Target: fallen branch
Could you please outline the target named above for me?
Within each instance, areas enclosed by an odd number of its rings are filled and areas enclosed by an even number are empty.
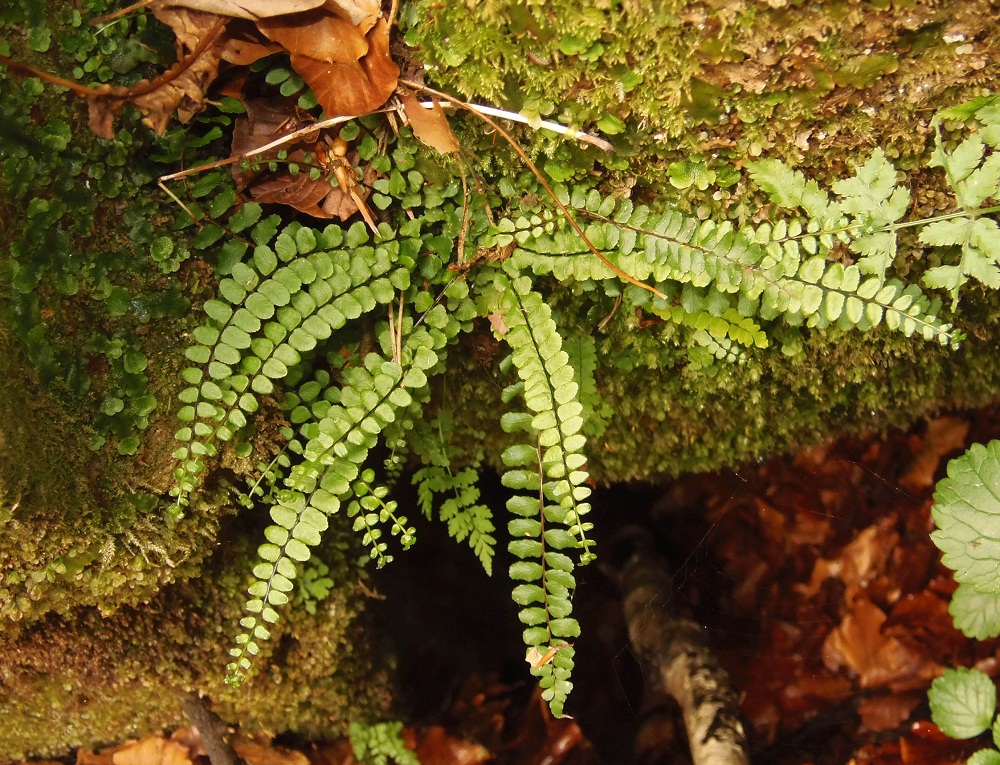
[[[646,667],[680,705],[694,765],[749,765],[748,742],[740,715],[737,698],[728,675],[705,643],[705,628],[689,620],[676,618],[671,609],[672,585],[664,561],[655,554],[645,531],[632,531],[629,535],[634,551],[619,576],[624,616],[632,645]]]
[[[193,692],[183,696],[182,707],[192,726],[197,729],[203,746],[209,758],[211,765],[245,765],[245,761],[238,756],[229,741],[229,731],[226,725],[208,706],[205,700]]]

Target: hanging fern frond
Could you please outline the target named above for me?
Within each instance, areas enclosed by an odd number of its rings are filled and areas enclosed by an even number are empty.
[[[236,685],[245,678],[253,656],[259,652],[259,641],[269,639],[267,626],[279,618],[275,608],[287,602],[295,567],[293,561],[306,562],[328,526],[328,516],[339,511],[344,498],[351,493],[366,458],[387,426],[414,402],[413,394],[427,387],[427,373],[441,365],[445,347],[455,338],[462,324],[440,301],[450,292],[454,313],[463,317],[468,309],[467,289],[463,283],[454,283],[438,299],[421,292],[413,304],[424,309],[417,321],[407,320],[400,330],[406,339],[396,347],[401,359],[395,362],[374,351],[365,357],[363,367],[351,367],[342,374],[342,386],[322,418],[310,427],[315,433],[303,447],[303,461],[294,466],[285,481],[286,489],[276,493],[277,504],[269,510],[274,524],[265,530],[267,541],[257,550],[261,560],[253,569],[255,580],[249,589],[251,599],[246,605],[248,615],[241,620],[242,631],[237,637],[227,681]],[[370,543],[377,540],[367,527],[367,513],[364,520]],[[404,521],[397,519],[405,534],[410,535]],[[394,340],[384,339],[383,346],[392,348]]]
[[[508,499],[510,552],[519,559],[510,569],[511,578],[519,583],[512,596],[522,608],[519,615],[526,628],[523,633],[532,673],[539,677],[544,697],[558,716],[572,688],[573,649],[568,640],[579,635],[579,625],[572,617],[571,594],[575,586],[573,559],[561,551],[568,549],[580,550],[579,563],[586,563],[594,558],[593,541],[586,535],[593,525],[583,520],[590,510],[586,480],[582,411],[574,372],[561,343],[551,312],[538,293],[532,291],[530,278],[505,274],[497,276],[499,295],[495,309],[505,329],[501,334],[512,350],[511,360],[520,380],[504,392],[505,401],[520,396],[530,412],[505,414],[500,422],[506,431],[527,433],[526,441],[508,447],[501,457],[507,469],[501,478],[505,486],[520,492],[537,492],[533,495],[518,494]]]

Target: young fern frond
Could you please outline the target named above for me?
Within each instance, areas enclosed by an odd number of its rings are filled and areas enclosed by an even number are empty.
[[[447,525],[449,536],[461,543],[468,539],[468,543],[488,575],[492,575],[492,566],[496,541],[494,535],[493,512],[485,505],[479,502],[480,492],[478,485],[479,472],[470,466],[453,473],[449,465],[428,465],[416,471],[413,476],[413,483],[417,486],[418,502],[425,517],[431,520],[436,495],[446,495],[439,508],[439,519]]]
[[[560,715],[572,686],[574,650],[568,640],[579,636],[579,625],[571,616],[574,560],[560,550],[579,549],[581,565],[593,559],[593,541],[586,535],[593,525],[583,520],[590,509],[586,481],[582,411],[575,376],[548,307],[537,292],[532,291],[530,278],[505,274],[497,277],[500,294],[496,308],[506,329],[502,336],[512,349],[511,359],[521,381],[506,389],[504,399],[521,396],[530,412],[505,414],[500,422],[507,432],[527,432],[528,441],[509,446],[501,457],[507,469],[502,478],[504,485],[517,491],[530,491],[535,495],[517,494],[508,499],[510,552],[520,560],[511,566],[510,575],[518,584],[511,595],[521,608],[519,617],[526,627],[523,633],[532,673],[539,677],[543,695],[555,715]]]
[[[367,468],[353,486],[354,499],[349,503],[347,513],[349,518],[354,518],[353,530],[362,534],[362,544],[369,547],[370,557],[379,568],[393,561],[393,556],[387,552],[388,545],[381,540],[384,531],[379,527],[391,521],[390,534],[398,538],[403,551],[408,549],[416,542],[415,529],[407,526],[408,520],[405,516],[397,514],[398,503],[394,500],[385,501],[389,490],[383,486],[374,487],[375,472]]]
[[[954,190],[962,215],[929,223],[921,232],[920,239],[923,243],[935,246],[960,246],[961,256],[958,265],[943,265],[928,270],[923,279],[926,286],[947,289],[951,295],[953,307],[957,304],[960,290],[970,277],[993,289],[1000,288],[1000,228],[995,220],[984,216],[989,213],[997,214],[998,208],[980,209],[989,198],[1000,201],[1000,112],[997,107],[1000,100],[994,97],[967,116],[977,120],[982,129],[966,138],[950,151],[946,148],[941,123],[947,111],[934,117],[935,147],[929,165],[944,169],[949,186]]]

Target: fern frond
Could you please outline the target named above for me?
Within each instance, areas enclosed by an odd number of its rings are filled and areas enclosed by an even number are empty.
[[[449,535],[457,541],[462,542],[468,539],[469,545],[480,561],[488,575],[492,575],[492,565],[496,540],[492,534],[495,530],[490,509],[479,502],[480,492],[478,487],[479,473],[475,468],[468,467],[453,473],[449,465],[428,465],[414,472],[413,481],[417,488],[419,506],[427,519],[432,517],[435,495],[450,494],[441,504],[438,518],[447,525]]]
[[[436,301],[433,296],[419,297],[413,303],[425,309],[417,321],[407,320],[399,361],[391,361],[374,351],[366,356],[363,367],[352,367],[343,373],[342,386],[320,421],[309,426],[314,434],[303,447],[303,461],[293,467],[285,482],[287,489],[275,493],[278,503],[270,511],[274,524],[264,531],[268,541],[257,550],[261,561],[254,569],[255,580],[249,590],[248,615],[241,620],[242,631],[230,652],[235,660],[229,664],[227,681],[236,685],[245,678],[253,656],[259,652],[258,640],[267,640],[267,626],[279,618],[275,607],[287,602],[295,567],[291,561],[307,561],[328,525],[327,517],[340,509],[343,498],[350,494],[364,462],[385,427],[414,402],[414,394],[426,388],[428,371],[440,367],[444,350],[461,329],[461,322],[449,313],[440,300],[449,294],[460,316],[468,294],[463,285],[452,285]]]
[[[370,558],[376,561],[377,568],[381,568],[393,560],[393,556],[387,552],[388,546],[381,540],[383,532],[380,526],[390,523],[390,536],[398,537],[403,550],[409,549],[416,541],[415,528],[406,526],[408,519],[404,516],[397,514],[398,503],[394,500],[385,501],[389,490],[382,486],[374,487],[375,472],[367,468],[353,486],[354,499],[349,503],[347,513],[349,518],[354,518],[353,531],[362,533],[362,544],[369,548]]]
[[[308,353],[349,320],[392,300],[395,290],[407,288],[412,260],[400,256],[400,243],[390,242],[347,250],[332,249],[310,252],[317,244],[335,248],[344,242],[340,228],[329,226],[319,242],[309,229],[297,228],[296,247],[278,246],[281,258],[294,258],[285,266],[278,268],[279,255],[266,244],[257,245],[251,264],[236,263],[231,275],[220,283],[219,298],[204,303],[210,321],[193,331],[196,344],[186,350],[187,358],[199,365],[184,370],[183,377],[190,385],[179,395],[184,404],[177,415],[184,424],[175,437],[183,443],[174,454],[180,465],[176,472],[178,501],[195,488],[197,475],[205,469],[205,458],[217,454],[216,440],[227,441],[247,426],[248,419],[259,407],[258,395],[266,395]]]
[[[929,165],[944,168],[948,183],[954,191],[961,214],[932,221],[920,233],[920,242],[937,247],[959,246],[961,254],[959,264],[944,265],[929,269],[922,280],[927,287],[947,289],[951,296],[953,310],[958,302],[960,289],[972,278],[992,289],[1000,288],[1000,228],[995,220],[983,216],[998,212],[998,208],[982,209],[982,204],[990,198],[1000,202],[1000,118],[996,114],[995,99],[966,111],[983,125],[981,132],[970,135],[949,152],[942,131],[941,121],[952,111],[961,111],[962,107],[940,113],[933,120],[935,131],[935,148]]]
[[[582,411],[574,371],[564,350],[550,310],[538,293],[532,291],[529,277],[498,274],[499,296],[495,307],[506,330],[502,336],[512,349],[511,359],[521,380],[503,393],[506,400],[520,395],[530,412],[505,414],[500,423],[507,432],[527,432],[531,443],[518,443],[505,449],[501,459],[508,468],[502,478],[504,485],[517,491],[537,491],[537,496],[514,495],[506,504],[513,517],[507,526],[513,540],[508,549],[520,560],[511,566],[510,578],[521,583],[513,590],[513,598],[522,608],[519,615],[526,628],[523,633],[532,673],[539,677],[543,695],[555,715],[560,715],[572,687],[573,649],[568,640],[579,635],[579,624],[571,617],[574,561],[560,550],[579,549],[581,564],[593,560],[592,540],[586,535],[593,525],[583,520],[590,509],[585,465]]]
[[[611,260],[638,279],[695,287],[683,293],[694,301],[683,306],[690,313],[705,310],[717,317],[733,308],[746,318],[783,319],[794,326],[808,320],[811,325],[866,329],[879,325],[884,320],[889,327],[955,346],[963,336],[937,317],[938,304],[895,282],[875,276],[862,282],[860,264],[848,268],[825,257],[838,239],[850,242],[849,227],[835,231],[822,230],[818,222],[795,219],[736,230],[730,222],[699,221],[672,209],[651,217],[649,210],[623,201],[606,217],[607,201],[575,190],[567,199],[573,207],[598,219],[587,226],[587,236]],[[561,280],[610,280],[613,273],[587,256],[578,239],[551,214],[542,211],[533,216],[498,222],[498,244],[509,240],[518,244],[509,262],[513,268],[538,274],[550,273]],[[891,191],[879,216],[897,216],[901,196]],[[884,168],[878,163],[858,172],[879,177]],[[626,291],[638,306],[650,301],[650,297]],[[880,186],[871,192],[872,199],[882,198],[884,189]],[[824,202],[813,200],[809,204],[820,210]],[[861,236],[872,236],[867,222]],[[842,189],[845,193],[855,188],[849,185]]]

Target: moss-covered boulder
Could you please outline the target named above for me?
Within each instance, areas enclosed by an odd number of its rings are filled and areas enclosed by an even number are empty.
[[[208,458],[191,503],[177,503],[175,437],[186,349],[204,318],[201,307],[254,242],[192,221],[155,183],[158,176],[229,152],[233,104],[155,136],[127,109],[112,140],[90,134],[85,106],[63,88],[6,68],[0,75],[0,216],[5,223],[0,261],[0,666],[0,760],[60,752],[172,726],[179,721],[178,692],[206,691],[224,718],[252,727],[322,736],[389,707],[384,664],[356,648],[368,633],[349,523],[336,524],[299,575],[333,580],[317,589],[297,585],[259,660],[260,670],[238,691],[221,684],[266,510],[237,504],[237,490],[280,450],[300,411],[282,389],[262,394],[248,450],[225,446]],[[761,224],[777,212],[745,172],[752,158],[777,157],[827,185],[877,146],[895,163],[898,182],[912,191],[909,220],[952,212],[954,202],[941,172],[928,168],[936,110],[985,93],[1000,72],[1000,35],[988,0],[936,3],[663,2],[466,3],[403,2],[394,54],[411,78],[526,115],[535,124],[511,129],[550,184],[584,185],[602,196],[741,225]],[[691,332],[670,321],[665,309],[622,308],[623,287],[615,281],[538,276],[534,281],[567,337],[586,336],[594,372],[587,466],[596,481],[654,479],[742,462],[842,433],[904,425],[940,409],[980,405],[996,396],[997,295],[970,284],[952,320],[969,336],[957,351],[888,329],[776,328],[770,344],[729,365],[692,354]],[[466,245],[460,201],[477,193],[501,206],[537,209],[544,192],[520,156],[476,118],[451,119],[466,155],[461,166],[415,144],[388,160],[372,205],[399,203],[434,230],[411,254],[414,285],[464,277],[475,287],[475,267],[503,261],[511,252],[487,247],[460,263],[451,255]],[[169,30],[141,13],[93,31],[86,22],[106,4],[18,0],[0,8],[0,54],[62,77],[127,85],[163,70],[174,46]],[[435,430],[455,467],[497,465],[511,440],[498,421],[503,356],[485,316],[469,318],[424,411],[434,430],[409,421],[388,447],[402,451]],[[319,365],[335,374],[394,327],[379,310],[345,328]],[[923,247],[913,231],[901,228],[892,272],[909,283],[956,253]],[[225,173],[191,176],[179,193],[221,220],[236,200]],[[536,129],[542,117],[608,136],[617,146],[611,154]],[[275,207],[281,223],[316,224],[299,214]]]

